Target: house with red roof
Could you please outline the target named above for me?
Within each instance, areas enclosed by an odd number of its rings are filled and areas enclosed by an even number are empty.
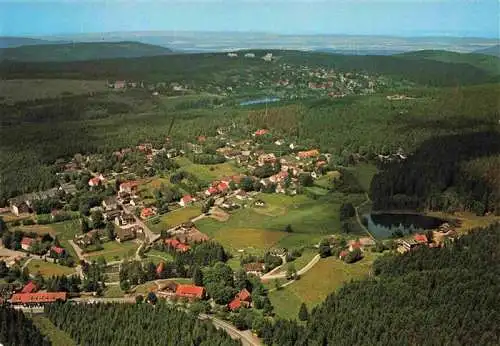
[[[219,182],[221,183],[217,184],[217,187],[216,187],[218,191],[222,193],[222,192],[226,192],[229,188],[229,185],[228,184],[224,182]]]
[[[91,187],[99,186],[101,184],[101,180],[98,177],[94,177],[90,179],[89,178],[88,185]]]
[[[320,155],[319,151],[316,149],[311,149],[313,150],[303,151],[299,151],[298,154],[298,158],[300,159],[304,159],[309,158],[316,157]]]
[[[127,193],[131,194],[137,191],[138,189],[139,183],[136,181],[129,181],[127,182],[121,183],[119,187],[119,192],[123,193]]]
[[[260,129],[256,131],[255,130],[254,136],[261,136],[269,133],[269,130],[265,129]]]
[[[65,249],[61,247],[56,246],[52,246],[50,249],[50,252],[52,252],[59,256],[63,255],[65,253]]]
[[[180,199],[179,204],[180,205],[183,207],[184,207],[194,202],[194,198],[190,195],[185,195]]]
[[[216,188],[212,186],[210,187],[206,190],[205,191],[205,195],[207,196],[211,196],[217,194],[218,192],[217,188]]]
[[[344,258],[350,253],[346,250],[342,250],[344,251],[341,251],[339,255],[339,259],[344,260]]]
[[[163,272],[165,265],[166,264],[162,261],[157,265],[156,270],[156,274],[159,275]]]
[[[21,248],[26,251],[30,251],[33,243],[35,240],[32,238],[27,237],[23,237],[21,241]]]
[[[349,246],[349,251],[351,251],[351,252],[355,250],[356,249],[358,249],[362,250],[362,246],[360,242],[358,241],[352,241]]]
[[[15,305],[38,304],[42,304],[53,303],[57,301],[67,301],[67,292],[41,292],[39,293],[19,293],[12,295],[10,302]]]
[[[35,293],[38,289],[37,285],[32,281],[29,281],[23,288],[21,291],[21,293]]]
[[[178,297],[186,298],[191,299],[203,299],[205,296],[205,288],[201,286],[192,285],[186,284],[178,284],[176,290],[175,295]]]
[[[234,299],[228,304],[228,308],[232,311],[234,311],[238,310],[242,306],[246,308],[250,307],[251,303],[251,296],[250,292],[246,289],[245,288],[238,293],[237,293]]]
[[[152,208],[144,208],[141,210],[140,217],[143,219],[145,219],[153,216],[157,214],[156,213]]]
[[[190,248],[191,247],[187,244],[185,244],[176,239],[172,238],[173,239],[167,239],[164,241],[165,245],[169,246],[170,247],[178,252],[187,252]]]
[[[428,242],[427,236],[424,234],[416,234],[414,237],[415,241],[419,243],[420,244],[427,244]]]
[[[289,175],[287,171],[280,171],[280,172],[270,177],[269,178],[269,179],[272,183],[276,183],[283,182],[288,176]]]

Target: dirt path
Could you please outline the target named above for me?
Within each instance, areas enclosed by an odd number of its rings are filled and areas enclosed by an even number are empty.
[[[297,275],[301,276],[314,267],[314,266],[320,259],[320,255],[318,254],[305,266],[298,271],[297,270]],[[272,274],[272,272],[266,274],[261,277],[261,281],[265,281],[269,280],[280,279],[286,278],[286,272],[284,272],[276,274]],[[281,268],[281,265],[280,267],[277,268]]]
[[[360,217],[359,212],[359,207],[360,207],[370,202],[371,201],[367,193],[365,193],[366,200],[362,203],[359,205],[355,207],[356,219],[361,228],[374,240],[376,240],[375,238],[370,232],[363,224]]]

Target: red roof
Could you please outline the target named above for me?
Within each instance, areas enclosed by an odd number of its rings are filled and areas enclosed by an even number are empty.
[[[361,247],[361,243],[357,241],[355,242],[353,242],[349,245],[354,249],[360,249]]]
[[[21,241],[21,242],[22,245],[26,245],[31,246],[34,240],[33,238],[25,237],[23,237]]]
[[[269,133],[269,131],[265,129],[260,129],[256,131],[255,134],[257,136],[264,135],[268,133]]]
[[[147,217],[154,216],[155,214],[155,212],[151,209],[153,208],[143,208],[141,211],[141,217],[145,218]]]
[[[230,186],[226,183],[222,182],[217,185],[217,190],[221,192],[226,191],[229,187]]]
[[[195,298],[199,298],[199,299],[203,298],[205,288],[200,286],[181,284],[179,284],[176,289],[176,295],[182,297]]]
[[[189,250],[190,248],[191,247],[187,244],[184,244],[179,241],[180,240],[174,239],[166,239],[165,242],[165,244],[170,246],[176,250],[177,251],[181,252],[185,252]]]
[[[343,258],[344,257],[348,255],[349,253],[348,251],[344,250],[340,252],[339,257]]]
[[[54,302],[58,300],[67,300],[67,292],[44,292],[42,293],[19,293],[12,295],[11,300],[12,303],[16,304],[16,303],[20,304],[35,303],[50,303]]]
[[[33,293],[37,291],[37,285],[31,281],[24,286],[21,292],[22,293]]]
[[[214,187],[210,187],[205,191],[212,195],[213,194],[217,193],[219,191]]]
[[[315,149],[311,149],[313,150],[304,151],[300,151],[298,152],[298,156],[301,158],[305,158],[314,157],[319,155],[319,151]]]
[[[189,203],[193,201],[193,199],[191,195],[186,195],[182,197],[181,200],[182,201],[184,202],[182,203]]]
[[[88,184],[92,186],[95,186],[100,184],[101,183],[101,179],[98,178],[100,177],[96,177],[89,179],[89,180]]]
[[[240,308],[241,307],[241,303],[240,299],[236,298],[235,297],[228,305],[229,309],[232,311],[234,311]]]
[[[420,243],[427,243],[428,241],[427,237],[425,236],[427,235],[421,234],[416,234],[414,237],[415,241],[416,241]]]
[[[246,289],[244,287],[244,289],[240,291],[237,295],[237,298],[242,301],[249,301],[251,300],[251,296],[250,292]]]
[[[56,246],[53,246],[49,249],[52,251],[58,254],[59,255],[63,254],[65,250],[64,248]]]
[[[156,273],[158,274],[162,273],[164,269],[165,264],[163,261],[159,263],[156,269]]]

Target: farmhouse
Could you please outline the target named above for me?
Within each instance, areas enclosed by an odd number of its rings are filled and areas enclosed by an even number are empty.
[[[90,179],[89,178],[88,185],[91,187],[95,187],[101,185],[102,181],[99,177],[94,177]]]
[[[32,305],[53,303],[57,301],[67,301],[67,292],[44,292],[42,293],[18,293],[13,295],[10,300],[13,305],[23,305],[27,304]]]
[[[175,295],[178,285],[176,282],[172,281],[169,281],[165,283],[160,283],[158,286],[158,295],[163,296],[168,296]]]
[[[427,244],[428,242],[427,236],[423,234],[416,234],[414,237],[415,241],[420,244]]]
[[[179,284],[178,286],[177,284],[175,295],[179,297],[182,297],[192,299],[203,299],[205,295],[205,288],[200,286],[191,285],[183,284]]]
[[[53,253],[58,256],[64,255],[65,251],[65,249],[61,247],[57,246],[53,246],[50,248],[50,252]]]
[[[118,205],[117,202],[116,197],[108,197],[102,201],[102,205],[106,211],[109,211],[118,209]]]
[[[210,187],[206,190],[205,191],[205,195],[207,196],[211,196],[217,194],[218,192],[217,188],[216,188],[212,186]]]
[[[288,172],[284,171],[282,171],[270,177],[269,180],[273,183],[277,183],[285,181],[285,179],[289,176]]]
[[[21,291],[21,293],[35,293],[38,289],[37,285],[32,281],[29,281],[23,288]]]
[[[122,193],[126,193],[131,194],[135,193],[138,189],[138,187],[139,183],[136,181],[130,181],[122,183],[121,183],[119,187],[119,192]]]
[[[135,239],[137,235],[137,227],[133,226],[132,227],[124,228],[119,228],[116,232],[116,239],[119,243],[130,240]]]
[[[235,298],[228,304],[228,308],[232,311],[234,311],[238,310],[242,306],[246,308],[250,307],[251,303],[251,295],[248,291],[248,290],[244,288],[240,292],[236,294]]]
[[[319,151],[315,149],[311,150],[305,151],[299,151],[298,154],[298,158],[300,159],[304,159],[316,157],[320,155]]]
[[[135,219],[133,215],[124,213],[120,213],[120,215],[116,216],[114,220],[115,224],[118,226],[124,226],[126,225],[135,223]]]
[[[183,207],[184,207],[194,202],[194,200],[191,195],[185,195],[180,199],[179,204],[180,205]]]
[[[253,274],[257,276],[261,276],[263,274],[265,266],[264,263],[260,262],[251,262],[253,263],[248,263],[243,266],[246,273],[249,274]]]
[[[144,208],[141,210],[140,217],[143,219],[145,219],[153,216],[157,214],[156,213],[153,209],[154,208]]]
[[[256,131],[255,130],[254,136],[261,136],[269,133],[269,130],[265,129],[260,129]]]
[[[276,162],[276,158],[274,154],[272,153],[268,153],[270,154],[263,154],[258,157],[258,165],[261,166],[265,165],[266,164],[273,164]]]
[[[23,237],[21,241],[21,248],[26,251],[30,251],[34,241],[36,241],[32,238],[26,237]]]
[[[191,247],[187,244],[185,244],[176,239],[166,239],[165,242],[165,244],[173,249],[178,252],[187,252],[190,248]]]

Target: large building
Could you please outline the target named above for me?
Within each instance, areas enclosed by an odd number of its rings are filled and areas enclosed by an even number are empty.
[[[40,292],[38,293],[19,293],[13,294],[10,300],[12,304],[16,305],[23,304],[21,305],[32,304],[42,304],[53,303],[57,301],[67,301],[67,292]]]

